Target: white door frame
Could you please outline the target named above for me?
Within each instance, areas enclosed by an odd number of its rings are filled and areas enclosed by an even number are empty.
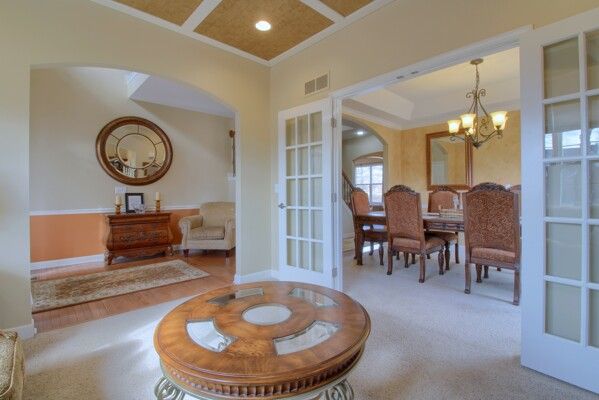
[[[532,25],[527,25],[496,36],[428,59],[358,83],[332,92],[330,98],[333,103],[333,115],[336,121],[333,131],[333,186],[332,191],[338,199],[342,191],[342,181],[341,177],[342,165],[341,157],[342,149],[342,103],[344,99],[377,90],[390,84],[408,80],[431,72],[469,61],[474,58],[482,57],[519,46],[520,36],[532,30]],[[333,231],[334,255],[334,261],[338,268],[335,288],[342,291],[343,273],[343,229],[342,225],[343,201],[337,201],[334,207],[334,227]]]

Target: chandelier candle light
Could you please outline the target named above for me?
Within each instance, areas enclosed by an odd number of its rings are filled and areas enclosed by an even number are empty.
[[[481,98],[486,96],[486,89],[483,88],[479,89],[479,76],[478,65],[482,63],[483,59],[479,58],[471,61],[470,63],[475,66],[476,74],[475,88],[466,94],[467,99],[472,99],[472,103],[467,113],[461,115],[460,119],[448,120],[448,126],[452,141],[458,139],[466,141],[470,141],[475,148],[479,148],[484,143],[494,137],[501,138],[504,130],[507,118],[507,111],[497,111],[489,114],[481,102]],[[465,137],[458,136],[461,126],[465,132]]]

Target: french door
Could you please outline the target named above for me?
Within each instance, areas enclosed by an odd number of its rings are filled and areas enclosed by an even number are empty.
[[[332,102],[327,99],[280,112],[278,124],[279,140],[279,182],[278,186],[279,200],[279,280],[298,281],[333,287],[334,281],[332,228],[333,228],[331,187],[332,153]]]
[[[539,371],[595,392],[599,392],[599,8],[524,34],[521,41],[522,169],[523,237],[522,268],[523,286],[522,311],[522,364]]]

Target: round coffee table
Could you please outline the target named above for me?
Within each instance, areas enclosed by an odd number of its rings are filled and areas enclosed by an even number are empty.
[[[166,315],[157,327],[154,338],[155,348],[159,355],[164,376],[157,383],[155,393],[158,400],[181,400],[187,395],[200,399],[282,399],[305,400],[323,398],[329,400],[353,400],[353,390],[345,378],[361,358],[370,330],[370,320],[367,312],[361,305],[343,293],[315,285],[287,282],[260,282],[251,284],[227,286],[198,296],[180,305]]]

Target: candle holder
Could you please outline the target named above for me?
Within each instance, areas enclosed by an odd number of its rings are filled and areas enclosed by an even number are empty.
[[[162,202],[159,200],[155,200],[155,209],[157,213],[160,212],[161,207],[160,203]]]
[[[115,214],[119,215],[120,213],[121,215],[121,205],[119,204],[115,204]]]

